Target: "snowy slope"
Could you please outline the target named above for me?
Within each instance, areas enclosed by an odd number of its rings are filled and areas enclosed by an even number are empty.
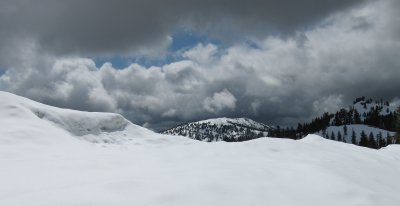
[[[244,141],[261,137],[265,137],[272,128],[269,126],[255,121],[247,118],[224,118],[220,118],[210,119],[184,124],[161,132],[164,134],[186,136],[193,139],[205,141]]]
[[[360,116],[360,123],[364,122],[367,118],[367,116],[371,116],[374,111],[374,110],[378,111],[378,115],[381,116],[387,116],[391,115],[396,112],[397,108],[399,107],[398,103],[394,103],[384,102],[382,100],[378,101],[375,101],[371,99],[366,99],[364,97],[360,98],[357,98],[349,108],[352,110],[357,111],[357,112]],[[331,125],[335,125],[335,118],[331,118],[330,123]],[[348,112],[351,110],[343,108],[339,111],[345,110],[344,111]],[[357,121],[354,118],[354,113],[352,113],[353,121]]]
[[[271,128],[270,126],[260,123],[248,118],[230,118],[222,117],[224,118],[219,118],[204,120],[196,122],[197,123],[206,123],[212,125],[233,125],[233,124],[246,126],[262,130],[266,130]]]
[[[364,133],[368,136],[371,132],[375,138],[376,139],[380,134],[382,138],[387,138],[387,136],[392,137],[396,134],[393,132],[373,127],[366,125],[356,124],[352,124],[354,125],[346,125],[347,129],[347,134],[345,134],[344,129],[345,126],[329,126],[326,130],[325,135],[323,133],[323,131],[318,132],[318,135],[323,136],[325,136],[326,134],[330,136],[333,132],[336,138],[337,138],[339,131],[348,144],[351,140],[352,131],[354,131],[356,136],[356,141],[359,142],[361,137],[361,132],[364,131]]]
[[[372,101],[372,102],[365,101],[361,101],[356,103],[352,106],[361,114],[366,113],[370,112],[372,108],[374,108],[378,106],[380,106],[380,104],[378,104]],[[380,109],[380,115],[387,115],[392,112],[392,113],[396,111],[397,107],[396,105],[388,105],[382,104],[382,109]],[[364,119],[363,115],[361,115],[361,119],[364,120]]]
[[[207,143],[176,136],[167,136],[156,134],[127,122],[121,125],[114,114],[90,113],[59,109],[47,106],[6,93],[0,93],[0,205],[9,206],[68,206],[89,205],[104,206],[108,205],[121,206],[141,205],[152,206],[183,206],[224,205],[239,206],[246,205],[263,206],[267,205],[282,206],[290,205],[303,206],[359,206],[373,206],[378,205],[397,206],[400,201],[400,197],[397,193],[400,189],[400,145],[391,145],[386,148],[375,150],[328,140],[315,135],[310,135],[301,140],[264,138],[238,143],[219,142]],[[120,138],[125,140],[111,143],[88,141],[87,137],[104,139],[107,135],[116,140]],[[46,113],[42,118],[38,117],[32,110]]]

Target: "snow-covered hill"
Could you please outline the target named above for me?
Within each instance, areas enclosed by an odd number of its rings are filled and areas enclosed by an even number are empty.
[[[243,141],[257,138],[262,137],[266,137],[271,128],[270,126],[255,121],[247,118],[217,118],[215,119],[211,119],[188,123],[166,130],[161,133],[165,134],[185,136],[193,139],[207,141]]]
[[[210,143],[195,141],[185,137],[160,135],[132,124],[119,115],[111,114],[81,112],[56,108],[37,103],[8,93],[0,92],[0,205],[9,206],[29,205],[34,206],[108,205],[121,206],[141,205],[154,206],[181,206],[225,205],[238,206],[250,204],[256,206],[272,205],[279,206],[293,205],[302,206],[360,206],[373,206],[377,205],[396,206],[400,203],[400,197],[397,193],[400,189],[400,145],[393,145],[377,150],[370,149],[325,139],[315,135],[310,135],[300,140],[261,138],[240,143],[218,142]]]

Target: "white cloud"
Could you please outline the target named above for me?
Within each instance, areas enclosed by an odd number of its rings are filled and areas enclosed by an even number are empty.
[[[165,112],[160,116],[165,117],[174,117],[176,114],[176,110],[174,109],[169,109],[169,110]]]
[[[185,51],[182,55],[182,56],[187,58],[201,65],[207,65],[213,62],[213,60],[215,60],[218,49],[216,45],[210,44],[204,45],[200,43],[195,47],[189,50]]]
[[[314,112],[320,115],[321,115],[326,112],[337,111],[343,103],[343,95],[333,95],[335,94],[325,97],[325,96],[318,99],[313,102]]]
[[[226,89],[222,90],[224,91],[214,93],[212,97],[207,97],[203,102],[203,108],[207,111],[213,113],[217,113],[224,109],[231,109],[231,110],[235,109],[237,99]]]

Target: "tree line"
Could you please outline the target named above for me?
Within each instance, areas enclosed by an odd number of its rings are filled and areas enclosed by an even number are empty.
[[[217,141],[236,142],[245,141],[262,137],[266,136],[268,132],[267,128],[262,129],[240,124],[234,123],[227,125],[218,125],[206,123],[199,123],[195,122],[178,126],[174,128],[169,129],[162,132],[164,134],[170,134],[175,135],[186,136],[193,139],[204,141]]]
[[[359,97],[353,103],[355,104],[347,109],[342,108],[335,113],[324,113],[321,117],[313,118],[310,122],[297,125],[297,128],[290,127],[282,128],[277,125],[276,129],[270,132],[271,136],[282,138],[299,139],[309,134],[313,134],[322,131],[324,138],[340,141],[349,141],[349,143],[372,148],[380,148],[388,145],[389,144],[400,143],[400,106],[395,112],[388,110],[389,102],[381,100],[373,102],[373,99],[367,99],[364,97]],[[346,125],[361,124],[390,131],[396,132],[396,135],[390,135],[388,132],[384,138],[381,134],[377,134],[375,138],[374,133],[365,134],[364,130],[359,134],[360,138],[360,141],[356,141],[356,134],[353,135],[354,131],[352,131],[351,140],[346,140],[344,137],[348,135],[342,133],[346,133],[349,131],[339,131],[336,133],[326,134],[326,129],[330,126],[344,126],[344,130],[348,130]],[[365,110],[361,113],[353,106],[357,103],[360,103]],[[368,105],[370,106],[368,111]]]

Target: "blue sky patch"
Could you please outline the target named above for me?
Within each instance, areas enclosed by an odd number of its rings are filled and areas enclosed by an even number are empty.
[[[211,38],[204,34],[196,33],[192,31],[188,30],[180,30],[172,35],[173,40],[165,56],[156,58],[152,57],[129,57],[115,56],[110,58],[96,57],[91,58],[94,60],[97,67],[101,67],[104,63],[109,62],[117,69],[122,69],[127,67],[131,64],[136,63],[142,65],[146,67],[156,66],[160,66],[174,62],[182,60],[181,52],[189,49],[194,47],[200,43],[205,44],[211,43],[215,45],[221,46],[223,44],[219,40]]]
[[[220,43],[216,40],[210,39],[207,35],[195,33],[191,31],[188,31],[182,30],[172,35],[173,40],[172,44],[169,49],[170,51],[174,52],[182,50],[186,50],[191,48],[195,46],[200,43],[206,44],[209,43],[219,44]]]
[[[109,62],[112,64],[114,68],[121,69],[125,68],[131,64],[134,63],[131,58],[123,57],[120,56],[116,56],[111,58],[105,58],[95,57],[91,58],[93,59],[95,63],[98,68],[102,66],[104,63]]]
[[[6,69],[5,68],[1,68],[0,66],[0,76],[2,76],[6,71]]]

